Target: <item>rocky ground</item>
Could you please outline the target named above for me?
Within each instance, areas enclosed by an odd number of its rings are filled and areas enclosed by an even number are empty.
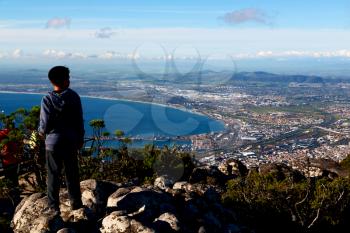
[[[60,204],[61,214],[56,216],[51,213],[45,213],[45,209],[48,207],[46,194],[42,193],[36,193],[24,198],[17,207],[11,223],[11,227],[15,233],[73,232],[130,233],[148,233],[155,232],[166,233],[176,232],[193,233],[218,232],[222,233],[255,232],[246,226],[241,225],[237,220],[235,212],[224,207],[221,202],[221,195],[225,190],[225,185],[228,180],[236,177],[249,175],[250,171],[238,161],[231,161],[218,168],[214,167],[203,167],[195,168],[189,180],[180,182],[174,182],[166,176],[158,177],[153,184],[145,185],[139,185],[137,181],[126,183],[117,183],[105,181],[87,180],[81,182],[82,200],[85,208],[71,211],[67,191],[62,188],[60,194]],[[264,174],[273,173],[282,179],[287,176],[297,180],[305,178],[301,173],[286,166],[274,164],[259,167],[257,171]]]
[[[241,232],[241,227],[235,223],[235,214],[223,207],[220,203],[220,197],[217,190],[207,185],[178,182],[170,187],[168,181],[163,177],[159,177],[154,185],[138,186],[127,184],[118,184],[88,180],[81,182],[83,203],[86,207],[76,210],[70,210],[67,192],[63,189],[60,195],[61,201],[61,216],[56,216],[48,214],[44,211],[47,206],[47,198],[45,194],[36,193],[23,199],[16,209],[12,222],[13,232],[100,232],[104,233],[121,232],[215,232]]]
[[[222,186],[208,184],[207,180],[218,184],[223,183],[230,177],[214,168],[205,167],[195,169],[189,182],[174,182],[165,176],[158,177],[152,185],[137,185],[136,181],[122,184],[104,181],[86,180],[81,182],[82,200],[85,207],[74,211],[70,209],[68,194],[65,189],[61,189],[60,196],[60,202],[61,216],[51,214],[44,211],[48,207],[46,194],[42,193],[35,193],[23,199],[17,207],[11,225],[13,231],[17,233],[32,232],[81,232],[124,233],[177,232],[248,232],[247,228],[238,224],[234,212],[225,208],[221,203],[220,197],[223,190]]]

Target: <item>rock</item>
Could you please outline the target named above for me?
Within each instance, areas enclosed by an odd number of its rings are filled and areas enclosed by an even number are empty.
[[[62,211],[61,218],[66,222],[72,222],[76,223],[77,222],[81,222],[92,221],[94,217],[94,215],[91,209],[87,208],[81,208],[76,210],[70,211]]]
[[[198,229],[198,233],[206,233],[207,232],[204,226],[202,226]]]
[[[54,216],[49,214],[45,214],[44,211],[48,206],[48,201],[46,195],[42,193],[37,193],[25,198],[21,202],[17,207],[13,218],[11,224],[12,228],[14,232],[30,232],[28,231],[37,232],[43,232],[56,231],[63,227],[63,222],[60,216]]]
[[[198,167],[194,169],[189,179],[190,184],[197,183],[201,183],[213,185],[225,185],[225,184],[229,177],[227,176],[223,173],[215,166],[205,166],[201,167]]]
[[[70,228],[63,228],[60,230],[56,232],[59,233],[76,233],[76,231],[74,229]]]
[[[191,184],[187,183],[189,182],[181,181],[183,182],[177,182],[173,185],[173,189],[176,190],[180,190],[187,191],[187,192],[192,190],[192,188]]]
[[[215,215],[217,216],[221,216],[220,219],[221,223],[223,221],[229,222],[235,220],[236,222],[237,218],[237,214],[231,210],[226,208],[220,203],[214,203],[210,208]]]
[[[176,209],[175,205],[168,203],[161,203],[159,206],[159,211],[162,213],[168,212],[175,213],[176,211]]]
[[[174,183],[175,182],[171,179],[167,177],[169,176],[159,176],[161,177],[157,177],[154,182],[154,186],[159,188],[160,189],[164,190],[171,187]]]
[[[37,218],[33,220],[34,221],[30,223],[30,227],[28,227],[27,232],[29,228],[31,233],[36,233],[36,232],[40,233],[45,232],[55,232],[64,227],[64,224],[62,220],[59,216],[49,215],[42,215]]]
[[[120,184],[116,184],[114,183],[103,181],[99,181],[92,179],[89,180],[81,181],[80,185],[82,193],[82,200],[83,204],[90,208],[94,211],[94,213],[100,214],[104,213],[108,197],[114,192],[118,189],[117,188],[121,186]]]
[[[82,208],[77,210],[71,211],[71,208],[64,203],[60,204],[61,215],[54,215],[54,211],[53,213],[47,212],[48,206],[48,200],[46,195],[42,193],[37,193],[23,199],[21,203],[17,206],[11,225],[14,232],[55,232],[65,227],[65,225],[73,225],[77,229],[81,229],[83,225],[86,226],[92,225],[95,220],[94,214],[91,209],[87,208]],[[60,199],[65,200],[66,192],[62,191],[61,193]]]
[[[209,169],[211,169],[207,166],[205,167],[198,167],[194,169],[189,179],[189,182],[192,183],[197,183],[202,182],[206,183],[206,180],[209,174]]]
[[[152,229],[133,219],[132,221],[131,219],[131,233],[154,233],[156,232]]]
[[[131,228],[131,223],[129,218],[125,216],[119,216],[119,215],[112,212],[111,214],[104,218],[102,222],[102,226],[100,229],[101,233],[125,233],[123,232],[129,233]]]
[[[127,211],[123,210],[118,210],[120,211],[113,211],[114,214],[118,216],[127,216],[128,215]]]
[[[343,177],[348,178],[349,176],[349,171],[341,166],[340,163],[337,162],[329,159],[311,159],[309,160],[311,168],[312,167],[318,168],[324,172],[327,177],[329,173],[332,177]]]
[[[205,225],[209,228],[207,229],[211,229],[210,233],[211,232],[220,232],[219,229],[221,229],[222,225],[220,221],[212,212],[209,212],[204,215],[204,219]]]
[[[249,170],[247,168],[242,162],[237,159],[229,159],[219,165],[218,168],[221,172],[228,176],[236,175],[237,176],[243,177],[247,175]]]
[[[232,166],[228,164],[227,164],[226,160],[225,162],[219,164],[218,169],[223,173],[226,175],[232,175]]]
[[[89,232],[93,233],[98,232],[107,233],[111,232],[120,233],[145,233],[164,232],[168,233],[177,232],[238,232],[234,226],[237,218],[233,212],[222,205],[220,199],[223,188],[203,183],[176,182],[172,188],[161,189],[159,187],[165,188],[166,180],[159,179],[155,186],[151,185],[137,186],[133,183],[117,184],[92,180],[82,181],[81,188],[84,194],[82,198],[86,207],[71,211],[67,190],[62,189],[60,193],[60,203],[61,216],[43,213],[48,206],[46,195],[40,193],[24,198],[17,208],[12,223],[14,233],[38,232]],[[102,218],[95,213],[105,214],[108,209],[108,215],[104,217],[101,223],[97,220]],[[215,168],[213,173],[207,170],[208,178],[216,173]]]
[[[122,196],[115,198],[115,196],[113,193],[108,199],[107,206],[116,208],[116,210],[124,210],[128,213],[134,213],[140,210],[140,208],[145,207],[145,212],[156,211],[159,209],[159,203],[167,203],[171,202],[170,195],[166,193],[160,192],[153,190],[140,187],[136,187],[128,193]]]
[[[231,166],[232,166],[232,173],[242,177],[247,176],[247,175],[249,171],[247,167],[239,160],[234,160],[230,159],[232,160],[228,160],[228,165]]]
[[[172,230],[173,229],[175,231],[180,231],[180,224],[178,219],[174,214],[166,212],[159,216],[154,222],[161,221],[165,222],[169,224]]]
[[[241,231],[240,227],[236,226],[238,225],[233,224],[229,224],[225,227],[224,232],[225,233],[240,233]]]
[[[107,207],[115,207],[116,205],[116,204],[120,198],[121,197],[129,193],[132,189],[133,188],[120,188],[118,189],[108,197],[107,203]]]
[[[200,212],[196,205],[191,202],[193,201],[189,201],[189,202],[184,203],[184,205],[183,209],[181,213],[182,213],[181,215],[185,221],[191,221],[191,219],[195,219],[199,216]]]
[[[130,233],[154,233],[155,231],[139,222],[126,216],[119,216],[119,213],[113,212],[102,220],[102,228],[100,228],[101,233],[125,233],[123,232]]]
[[[208,201],[213,203],[214,202],[220,202],[221,197],[219,193],[213,188],[211,188],[211,187],[207,189],[204,193],[204,199],[205,197]]]
[[[265,175],[269,174],[274,176],[277,180],[281,181],[288,178],[288,179],[292,179],[293,181],[298,182],[306,178],[302,175],[302,173],[284,164],[280,163],[269,163],[267,164],[263,164],[259,166],[258,170],[260,174]]]
[[[132,217],[140,214],[145,212],[145,210],[146,206],[144,205],[136,211],[132,213],[126,214],[130,217]]]
[[[11,222],[11,226],[14,230],[14,231],[18,229],[19,230],[26,227],[28,223],[28,221],[31,221],[37,217],[39,217],[37,215],[33,216],[29,215],[28,213],[32,212],[34,213],[38,213],[38,210],[43,210],[45,206],[39,207],[34,207],[33,204],[34,203],[38,200],[44,197],[45,195],[41,193],[37,193],[25,198],[19,203],[19,204],[16,208],[14,216]]]

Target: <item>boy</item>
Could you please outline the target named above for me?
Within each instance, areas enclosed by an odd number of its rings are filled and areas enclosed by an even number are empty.
[[[82,207],[77,154],[78,149],[82,148],[84,137],[84,129],[83,116],[81,102],[79,95],[69,88],[70,83],[69,68],[62,66],[56,66],[49,71],[48,76],[54,90],[47,95],[42,99],[40,117],[39,134],[43,136],[46,135],[45,143],[46,151],[46,159],[48,174],[48,185],[47,190],[49,209],[56,214],[60,214],[59,203],[60,176],[63,165],[65,173],[66,182],[70,199],[71,209],[74,210]]]

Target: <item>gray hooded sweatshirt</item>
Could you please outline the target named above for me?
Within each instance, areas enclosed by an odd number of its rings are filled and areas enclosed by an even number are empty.
[[[84,141],[84,125],[81,101],[79,95],[74,91],[68,88],[67,89],[59,93],[53,91],[48,93],[48,95],[44,96],[41,103],[39,133],[46,136],[45,144],[47,150],[66,149],[78,149],[78,146]]]

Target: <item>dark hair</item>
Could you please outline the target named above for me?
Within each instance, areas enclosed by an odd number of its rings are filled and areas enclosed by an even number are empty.
[[[52,68],[51,69],[48,74],[48,77],[49,79],[54,85],[61,86],[64,84],[64,81],[69,80],[70,76],[69,77],[70,72],[69,68],[68,68],[64,66],[56,66]]]

